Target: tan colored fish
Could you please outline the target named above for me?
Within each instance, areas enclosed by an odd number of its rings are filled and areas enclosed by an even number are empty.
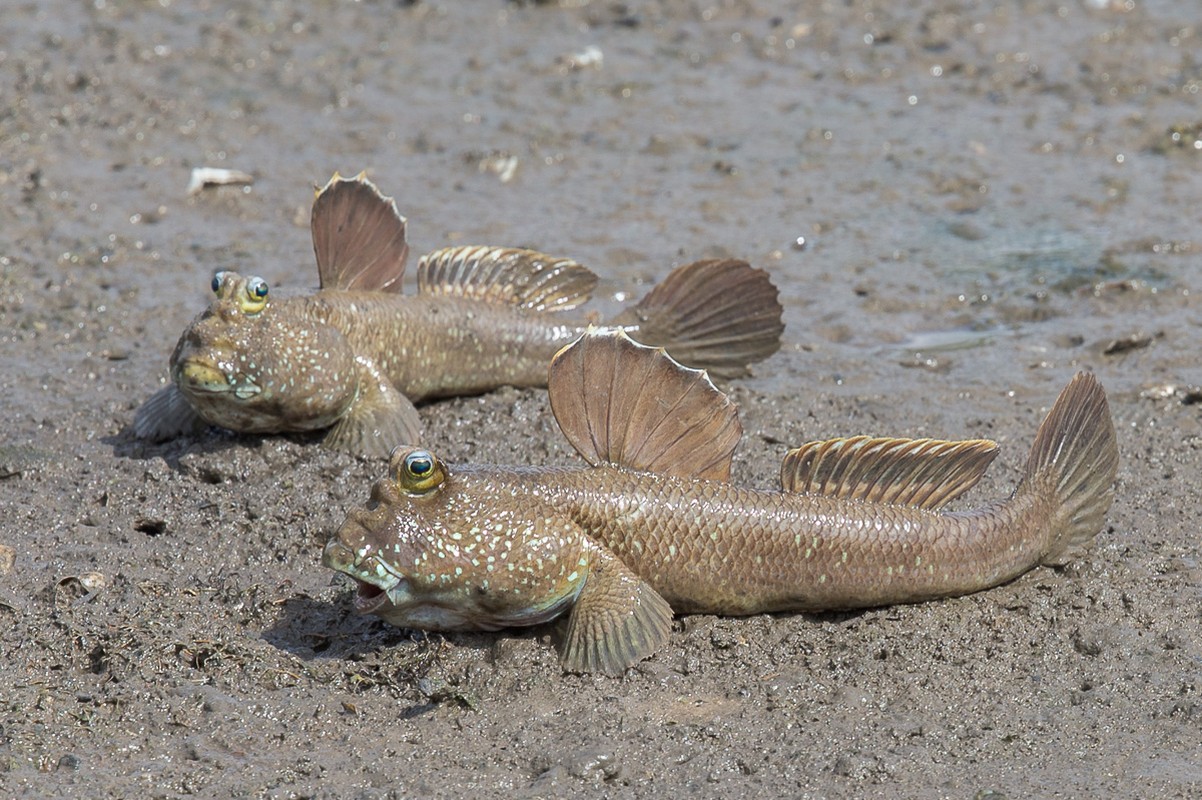
[[[399,626],[435,630],[487,630],[533,624],[568,614],[561,661],[569,671],[620,673],[666,643],[673,611],[739,615],[778,611],[842,609],[914,602],[975,592],[1010,580],[1037,565],[1063,562],[1091,543],[1110,507],[1118,456],[1106,395],[1092,375],[1081,372],[1067,385],[1037,433],[1021,482],[1010,498],[968,512],[941,509],[976,483],[998,451],[994,442],[854,437],[811,443],[788,452],[781,471],[782,491],[745,490],[728,482],[732,453],[742,433],[735,409],[701,372],[681,367],[662,352],[635,344],[620,332],[588,334],[556,356],[550,369],[549,396],[560,429],[591,467],[450,466],[426,450],[407,447],[394,451],[388,475],[374,484],[368,508],[352,512],[324,550],[323,563],[357,580],[356,608]]]
[[[563,314],[586,301],[598,278],[577,262],[528,250],[491,247],[453,247],[432,252],[419,260],[416,296],[400,295],[407,252],[405,219],[364,175],[345,180],[336,174],[315,196],[311,229],[322,290],[310,296],[275,298],[264,280],[223,271],[213,278],[214,301],[182,334],[169,363],[172,383],[145,402],[137,412],[133,429],[138,437],[162,441],[207,423],[247,434],[329,429],[324,443],[353,452],[386,455],[396,444],[419,442],[420,421],[412,402],[434,397],[479,393],[502,385],[543,386],[551,356],[582,333],[586,324]],[[777,292],[766,273],[738,260],[709,260],[684,265],[613,322],[646,343],[667,347],[677,358],[727,378],[745,375],[748,365],[777,351],[783,326]]]

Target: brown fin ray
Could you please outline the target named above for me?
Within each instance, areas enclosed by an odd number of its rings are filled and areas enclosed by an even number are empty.
[[[137,438],[149,440],[154,442],[163,441],[185,434],[195,433],[204,429],[207,425],[194,409],[191,404],[175,384],[171,384],[156,392],[141,405],[136,411],[133,425],[134,433]]]
[[[857,436],[808,443],[787,453],[781,467],[781,484],[784,491],[816,494],[840,498],[905,505],[934,510],[941,507],[976,484],[999,452],[997,443],[987,440],[946,441],[927,439],[878,438]]]
[[[1105,392],[1093,374],[1080,371],[1061,392],[1039,429],[1030,452],[1023,481],[1016,493],[1031,490],[1050,492],[1056,504],[1053,534],[1041,564],[1063,564],[1087,548],[1101,529],[1114,498],[1114,486],[1119,458],[1114,426]]]
[[[360,356],[356,360],[360,375],[359,394],[349,409],[329,430],[323,440],[324,445],[333,449],[371,456],[388,456],[397,445],[420,445],[421,431],[420,417],[412,402],[397,390],[378,369],[375,365]]]
[[[569,616],[568,627],[561,651],[561,662],[566,670],[579,673],[601,672],[610,675],[620,675],[629,667],[646,658],[668,641],[673,613],[669,605],[651,586],[628,569],[616,556],[598,548],[594,553],[596,561],[590,565],[589,573]]]
[[[344,178],[336,172],[327,184],[316,193],[311,216],[311,232],[321,288],[327,289],[401,292],[408,250],[405,218],[399,214],[393,198],[384,196],[363,172],[353,178]]]
[[[722,379],[747,376],[749,364],[767,358],[778,350],[784,326],[778,292],[765,271],[751,267],[746,261],[733,259],[698,261],[678,267],[637,304],[614,319],[612,324],[630,328],[631,337],[644,344],[664,347],[678,362],[705,369]]]
[[[437,250],[422,257],[417,268],[418,291],[422,294],[452,296],[519,307],[541,312],[563,311],[573,309],[588,300],[598,280],[595,274],[575,261],[525,249],[478,246],[461,246]]]
[[[548,383],[549,398],[554,416],[567,439],[586,461],[594,465],[606,462],[640,470],[677,476],[724,480],[729,478],[731,456],[743,433],[734,404],[711,383],[705,372],[682,367],[662,350],[634,343],[622,330],[589,330],[577,341],[561,350],[552,360]]]

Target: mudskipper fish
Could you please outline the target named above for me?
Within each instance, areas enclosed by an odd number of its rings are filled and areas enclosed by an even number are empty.
[[[402,627],[432,630],[488,630],[534,624],[567,614],[560,660],[568,671],[618,674],[665,645],[674,612],[743,615],[765,612],[845,609],[914,602],[975,592],[1007,582],[1037,565],[1062,563],[1092,543],[1111,504],[1119,454],[1105,393],[1091,373],[1072,378],[1038,430],[1020,483],[1010,497],[973,510],[949,511],[942,507],[975,485],[999,450],[988,440],[947,441],[859,436],[807,443],[784,456],[780,492],[740,488],[729,482],[732,454],[742,434],[735,408],[703,372],[682,367],[661,350],[637,345],[621,332],[587,333],[553,358],[548,395],[560,429],[590,467],[557,467],[449,465],[424,448],[402,447],[393,452],[388,473],[374,484],[367,508],[353,511],[324,549],[323,563],[357,581],[355,608]]]
[[[552,355],[583,332],[587,324],[562,313],[585,303],[598,280],[595,274],[575,261],[524,249],[467,246],[441,249],[424,256],[417,267],[417,295],[400,294],[407,255],[406,224],[392,198],[386,197],[363,175],[347,180],[336,174],[316,195],[310,221],[321,289],[313,295],[275,298],[262,278],[221,271],[211,280],[215,299],[183,332],[170,359],[170,384],[147,400],[135,415],[134,432],[141,439],[164,440],[209,424],[247,433],[329,430],[322,441],[333,448],[386,456],[396,444],[419,442],[420,420],[412,403],[423,399],[483,392],[503,385],[543,386]],[[680,360],[726,378],[745,375],[749,364],[766,358],[779,348],[782,309],[768,274],[740,260],[722,259],[693,262],[677,268],[643,299],[611,322],[647,344],[664,346]]]

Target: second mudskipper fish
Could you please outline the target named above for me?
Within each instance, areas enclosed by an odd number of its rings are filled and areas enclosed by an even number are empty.
[[[478,393],[503,385],[544,386],[548,363],[557,350],[580,335],[586,324],[564,314],[587,300],[598,278],[577,262],[529,250],[492,247],[452,247],[429,253],[417,264],[417,295],[400,294],[407,255],[406,223],[393,202],[362,175],[348,180],[336,175],[315,196],[311,226],[321,290],[309,296],[275,298],[262,278],[221,271],[211,280],[215,299],[183,332],[170,359],[170,384],[147,400],[136,413],[133,432],[142,439],[164,440],[208,423],[246,434],[328,430],[323,441],[329,446],[360,453],[387,455],[396,444],[419,442],[420,420],[412,402],[442,396]],[[737,377],[778,349],[783,326],[777,292],[766,273],[736,259],[699,261],[679,267],[641,301],[611,322],[645,343],[666,347],[677,359],[724,377]]]
[[[1092,543],[1111,504],[1118,458],[1114,431],[1104,391],[1092,375],[1080,372],[1063,390],[1035,437],[1020,484],[1009,498],[963,512],[942,508],[976,483],[998,451],[995,442],[855,437],[808,443],[787,453],[781,472],[782,491],[742,489],[728,482],[732,453],[742,434],[735,408],[701,372],[681,367],[661,350],[642,347],[620,332],[589,333],[554,357],[548,385],[552,409],[562,431],[590,467],[513,467],[446,464],[428,450],[403,446],[393,453],[388,474],[374,484],[367,508],[352,512],[324,549],[323,564],[352,576],[358,585],[355,608],[402,627],[436,630],[488,630],[534,624],[567,614],[561,660],[567,671],[618,673],[654,653],[668,638],[673,613],[749,614],[778,611],[843,609],[914,602],[974,592],[1009,581],[1037,565],[1062,563]]]

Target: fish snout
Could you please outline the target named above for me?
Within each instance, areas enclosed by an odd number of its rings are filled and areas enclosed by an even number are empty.
[[[212,392],[228,391],[231,387],[231,383],[222,371],[211,365],[193,360],[186,360],[176,365],[173,371],[177,383],[184,387],[195,391]]]
[[[356,558],[355,552],[336,536],[330,539],[323,550],[322,559],[323,566],[340,572],[349,573],[354,569]]]
[[[184,391],[205,394],[231,393],[241,400],[248,400],[259,395],[262,389],[251,377],[243,373],[227,372],[216,366],[197,359],[186,359],[173,366],[173,379]]]
[[[409,602],[411,598],[408,579],[397,573],[381,560],[369,554],[368,547],[357,550],[342,541],[343,530],[339,535],[328,541],[323,551],[322,562],[325,567],[344,573],[355,580],[357,588],[354,603],[355,610],[360,613],[380,613],[391,604],[400,605]]]

